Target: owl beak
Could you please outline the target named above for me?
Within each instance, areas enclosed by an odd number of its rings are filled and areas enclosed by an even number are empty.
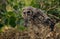
[[[28,19],[24,19],[24,26],[27,27],[28,25]]]

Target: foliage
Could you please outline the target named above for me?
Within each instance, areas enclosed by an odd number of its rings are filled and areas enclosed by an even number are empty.
[[[3,26],[6,25],[11,25],[11,27],[19,26],[23,26],[23,19],[21,14],[22,12],[22,8],[26,6],[32,6],[36,8],[42,9],[42,10],[46,12],[44,13],[51,14],[52,14],[58,17],[60,17],[60,0],[0,0],[0,26],[3,25]],[[22,29],[22,28],[21,27],[21,29]]]

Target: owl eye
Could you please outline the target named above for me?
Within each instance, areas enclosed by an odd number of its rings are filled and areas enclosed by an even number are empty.
[[[31,11],[26,12],[29,14],[30,12]]]
[[[30,11],[29,12],[28,10],[27,15],[30,15]]]
[[[24,11],[23,14],[26,14]]]

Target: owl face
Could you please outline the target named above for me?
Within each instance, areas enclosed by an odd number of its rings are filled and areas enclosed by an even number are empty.
[[[23,18],[26,20],[30,20],[33,14],[32,7],[25,7],[27,8],[23,8]]]

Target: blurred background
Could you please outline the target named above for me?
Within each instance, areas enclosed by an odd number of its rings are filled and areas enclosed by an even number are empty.
[[[27,6],[31,6],[42,10],[46,13],[49,14],[51,14],[59,18],[60,18],[60,0],[0,0],[0,32],[4,31],[3,30],[3,29],[7,29],[13,27],[11,28],[16,28],[22,30],[24,30],[25,26],[24,28],[24,22],[22,16],[22,8]]]

